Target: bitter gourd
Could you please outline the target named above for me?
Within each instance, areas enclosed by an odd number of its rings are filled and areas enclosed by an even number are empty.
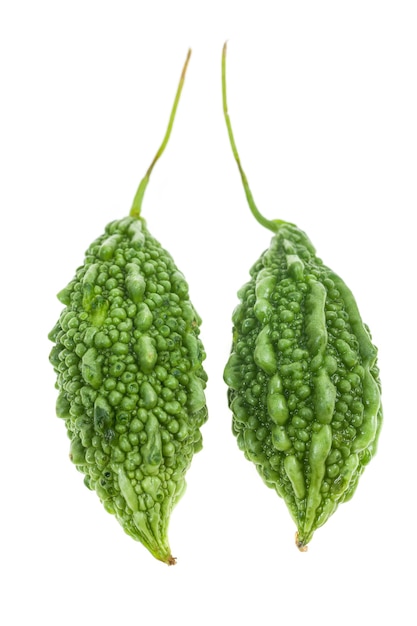
[[[228,387],[228,402],[233,415],[233,432],[246,458],[253,462],[267,486],[273,488],[284,500],[297,526],[296,545],[304,552],[316,529],[324,524],[340,504],[352,497],[364,468],[375,454],[382,420],[381,391],[376,349],[367,326],[362,321],[354,296],[341,278],[323,264],[306,234],[294,224],[281,220],[267,220],[257,209],[238,155],[228,112],[226,93],[226,44],[222,58],[222,79],[223,109],[232,150],[239,169],[249,205],[256,219],[274,233],[269,247],[250,270],[250,280],[237,292],[240,302],[233,313],[233,339],[231,353],[224,371],[224,379]]]
[[[168,540],[168,525],[172,509],[185,490],[185,475],[193,456],[202,446],[201,427],[207,418],[205,395],[207,376],[201,364],[206,356],[199,336],[201,320],[190,300],[187,282],[170,255],[150,233],[140,213],[143,196],[153,167],[168,142],[181,92],[190,55],[189,51],[182,73],[164,140],[138,189],[129,216],[109,223],[103,234],[91,244],[86,253],[84,264],[76,270],[75,278],[57,296],[66,305],[49,337],[55,344],[49,356],[57,375],[58,396],[56,410],[58,417],[64,419],[70,441],[70,459],[85,476],[85,486],[96,491],[106,510],[114,515],[128,534],[142,543],[158,559],[169,564],[174,564]]]

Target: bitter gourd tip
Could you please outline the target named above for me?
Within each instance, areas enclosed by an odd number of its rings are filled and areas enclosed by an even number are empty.
[[[145,175],[141,181],[135,196],[133,202],[130,212],[130,217],[139,217],[141,212],[141,207],[144,195],[154,166],[164,151],[168,143],[174,122],[176,113],[182,90],[188,65],[192,52],[191,47],[188,51],[187,55],[180,78],[170,116],[166,132],[162,142],[158,150]]]
[[[307,552],[308,550],[308,545],[305,544],[299,537],[299,533],[298,530],[295,534],[295,542],[296,546],[300,552]]]

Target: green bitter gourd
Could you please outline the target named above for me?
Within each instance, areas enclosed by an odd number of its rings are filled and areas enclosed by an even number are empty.
[[[250,281],[237,292],[240,302],[233,313],[233,339],[231,353],[224,371],[224,379],[228,387],[228,402],[233,415],[233,432],[246,458],[253,462],[267,486],[273,488],[284,500],[297,526],[296,545],[304,552],[316,529],[324,524],[340,504],[351,499],[364,468],[375,454],[382,420],[379,371],[376,363],[377,353],[368,328],[362,321],[354,296],[340,277],[323,264],[306,234],[293,224],[282,220],[267,220],[257,209],[238,155],[228,112],[226,94],[226,44],[222,58],[222,81],[223,109],[233,153],[239,169],[249,205],[255,218],[274,233],[269,247],[250,270]]]
[[[140,214],[143,196],[153,167],[164,150],[170,135],[191,52],[189,51],[181,76],[164,140],[138,189],[129,216],[112,222],[105,227],[105,231],[87,250],[84,264],[76,270],[75,278],[57,296],[66,305],[49,337],[55,344],[49,356],[57,376],[56,386],[59,391],[56,408],[57,416],[64,419],[70,441],[70,458],[85,478],[85,485],[97,493],[106,510],[116,516],[126,533],[142,543],[158,559],[169,564],[174,564],[168,540],[168,525],[171,511],[185,490],[185,475],[193,456],[202,446],[201,427],[207,418],[205,395],[207,376],[201,364],[206,356],[199,336],[201,320],[189,299],[187,282],[170,255],[152,236]]]

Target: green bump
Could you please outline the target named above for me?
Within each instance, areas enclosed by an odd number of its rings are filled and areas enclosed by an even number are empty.
[[[158,354],[154,342],[150,336],[144,334],[140,337],[135,345],[135,352],[136,352],[140,369],[146,374],[148,374],[153,370],[158,358]]]
[[[285,458],[284,463],[284,467],[293,488],[295,496],[299,499],[303,499],[305,497],[306,491],[305,483],[302,464],[297,457],[293,455],[290,455]]]
[[[353,453],[348,456],[343,465],[340,474],[340,478],[341,484],[340,493],[345,493],[347,488],[351,483],[353,477],[359,465],[359,457],[357,453]]]
[[[321,527],[335,511],[339,502],[333,498],[329,498],[321,504],[320,509],[317,516],[315,524],[316,528]]]
[[[125,498],[127,504],[132,511],[135,512],[139,510],[139,504],[137,495],[129,479],[121,467],[118,472],[118,482],[122,496]]]
[[[63,304],[67,306],[69,306],[71,303],[72,283],[59,292],[57,295],[57,299]]]
[[[315,520],[316,512],[322,500],[321,489],[326,469],[326,459],[330,452],[332,443],[332,430],[330,425],[323,425],[318,432],[312,434],[309,456],[310,478],[310,483],[308,488],[305,520],[302,526],[302,534],[300,531],[300,539],[304,544],[308,543],[311,537]]]
[[[95,295],[94,289],[98,274],[99,269],[99,265],[96,263],[89,265],[83,279],[83,296],[82,305],[84,310],[88,312],[91,308],[91,305]]]
[[[111,425],[112,421],[112,410],[106,398],[102,395],[98,395],[95,400],[94,405],[94,424],[97,431],[103,431]]]
[[[205,396],[203,388],[203,381],[195,375],[190,375],[189,382],[189,392],[187,400],[187,406],[189,410],[191,415],[201,410],[205,405]]]
[[[53,329],[48,333],[48,339],[51,341],[55,343],[61,330],[61,325],[58,320]]]
[[[269,337],[270,328],[267,324],[258,335],[256,339],[254,354],[254,360],[257,365],[268,374],[271,375],[277,371],[277,362],[274,349]]]
[[[273,312],[273,307],[267,299],[263,298],[258,298],[255,303],[254,308],[254,313],[259,322],[263,324],[267,322],[271,316]]]
[[[154,408],[157,404],[158,400],[158,396],[151,384],[147,381],[141,384],[140,392],[140,396],[143,401],[143,404],[146,409],[150,409]]]
[[[172,290],[176,294],[181,298],[187,297],[188,293],[188,285],[182,273],[177,271],[172,274],[171,279]]]
[[[135,249],[139,249],[143,247],[145,243],[145,237],[144,233],[142,229],[142,218],[133,220],[128,228],[128,233],[132,245]]]
[[[88,384],[80,389],[80,395],[83,406],[87,408],[90,408],[93,403],[94,405],[94,402],[97,396],[97,391],[93,390]]]
[[[304,263],[297,254],[287,254],[286,257],[287,266],[289,275],[296,281],[302,281],[304,278]]]
[[[286,399],[284,395],[280,393],[273,393],[268,395],[267,400],[267,404],[268,414],[272,421],[276,424],[280,425],[284,425],[289,418],[289,412]]]
[[[310,286],[310,291],[306,299],[306,322],[307,346],[312,356],[324,354],[327,344],[327,333],[325,313],[326,291],[324,285],[317,281],[311,281]]]
[[[83,280],[83,286],[90,284],[91,285],[95,285],[100,267],[98,263],[93,263],[89,265],[88,264]]]
[[[314,394],[315,404],[315,409],[317,420],[322,424],[330,424],[334,415],[336,399],[336,388],[332,382],[326,370],[322,369],[315,380],[315,390]]]
[[[84,343],[87,347],[91,347],[95,341],[95,337],[98,332],[98,328],[94,326],[90,326],[86,328],[84,336]]]
[[[165,410],[167,414],[172,415],[178,415],[181,411],[181,405],[178,401],[174,400],[169,401],[165,402],[164,407]]]
[[[90,318],[91,322],[94,326],[99,327],[103,325],[107,317],[109,307],[109,303],[107,299],[100,295],[96,295],[92,301],[90,309]]]
[[[231,403],[231,409],[233,413],[236,420],[237,421],[243,424],[247,423],[249,415],[249,411],[246,402],[240,396],[236,396]]]
[[[70,417],[70,403],[67,398],[65,392],[60,392],[57,398],[56,405],[56,415],[60,418],[65,419]]]
[[[364,404],[364,414],[362,424],[360,428],[360,432],[353,444],[352,451],[359,452],[367,448],[374,440],[377,432],[378,424],[378,415],[380,408],[380,392],[378,384],[368,369],[366,368],[363,382]]]
[[[121,238],[120,234],[114,234],[104,240],[100,247],[98,254],[100,260],[104,261],[108,261],[112,259],[114,255]]]
[[[134,319],[134,324],[136,329],[142,332],[146,332],[152,326],[153,320],[153,315],[149,307],[145,302],[141,302],[137,308],[137,313]]]
[[[281,452],[287,452],[292,448],[292,444],[290,439],[284,426],[274,425],[271,430],[272,439],[272,443],[275,449]]]
[[[197,338],[194,334],[190,333],[185,333],[183,339],[184,345],[188,352],[188,357],[191,363],[191,369],[195,369],[199,363],[199,348]]]
[[[257,439],[255,431],[249,428],[244,431],[244,440],[245,442],[247,455],[255,462],[258,462],[260,456],[262,452],[262,442]]]
[[[377,350],[371,340],[369,332],[363,322],[360,315],[357,303],[351,291],[340,277],[332,272],[331,277],[335,284],[344,301],[345,307],[347,313],[354,332],[359,345],[359,351],[362,359],[370,368],[375,363],[377,355]]]
[[[71,441],[70,452],[70,460],[76,465],[85,465],[86,461],[85,456],[86,451],[81,441],[77,436]]]
[[[289,239],[285,238],[285,236],[281,237],[282,246],[287,256],[291,254],[295,255],[297,254],[297,250],[295,244],[294,246],[294,242]]]
[[[239,304],[235,308],[232,314],[232,321],[235,326],[243,321],[244,310],[243,306]]]
[[[274,374],[270,379],[268,383],[268,394],[282,393],[284,389],[282,380],[279,374]]]
[[[330,425],[324,425],[317,431],[312,434],[310,450],[310,460],[312,466],[319,464],[321,469],[330,451],[332,443],[332,430]]]
[[[145,430],[147,437],[146,443],[142,446],[141,450],[144,462],[144,470],[149,474],[157,472],[161,463],[163,458],[162,453],[162,443],[158,420],[153,414],[149,414],[147,421],[145,425]]]
[[[101,331],[95,333],[94,338],[94,345],[97,349],[101,350],[106,349],[111,347],[112,343],[109,337],[105,332]]]
[[[125,280],[126,288],[130,299],[136,304],[142,301],[143,296],[146,288],[146,283],[144,278],[140,271],[140,268],[136,264],[130,263],[125,267],[128,273]]]
[[[81,370],[82,376],[87,384],[91,385],[95,389],[99,389],[103,381],[103,377],[101,368],[101,364],[98,358],[98,354],[97,350],[93,346],[86,351],[82,358],[82,366]]]
[[[141,486],[144,492],[150,495],[154,501],[158,501],[158,496],[161,485],[161,479],[155,476],[148,476],[143,479]]]
[[[238,390],[240,387],[242,375],[241,374],[241,367],[242,365],[240,357],[237,353],[233,352],[230,356],[226,365],[223,376],[225,382],[230,388]]]
[[[256,298],[261,299],[268,300],[271,296],[274,290],[276,283],[276,279],[272,273],[268,270],[264,270],[259,273],[258,278],[256,282]]]

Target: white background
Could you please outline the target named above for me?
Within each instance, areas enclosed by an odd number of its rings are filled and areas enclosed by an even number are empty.
[[[389,623],[415,626],[416,508],[416,445],[415,232],[417,157],[417,16],[415,1],[260,1],[45,1],[0,3],[1,345],[1,585],[0,622],[5,625],[180,624],[342,624]],[[188,46],[193,52],[170,144],[153,173],[142,209],[151,232],[171,253],[189,282],[192,300],[204,321],[201,336],[207,351],[209,421],[203,428],[204,450],[195,457],[187,478],[188,490],[171,517],[170,543],[179,564],[168,569],[122,531],[70,463],[64,424],[55,417],[55,376],[47,359],[51,346],[46,337],[63,308],[54,295],[69,282],[85,251],[109,221],[126,216],[137,186],[161,142]],[[292,220],[308,233],[323,261],[342,276],[352,289],[379,348],[385,419],[378,454],[363,475],[353,501],[343,505],[316,535],[306,555],[294,547],[294,525],[282,500],[264,486],[254,467],[243,458],[232,435],[222,374],[231,343],[231,314],[251,265],[269,244],[270,234],[251,217],[229,145],[221,109],[220,72],[221,48],[228,38],[229,106],[239,151],[258,207],[268,217]]]

